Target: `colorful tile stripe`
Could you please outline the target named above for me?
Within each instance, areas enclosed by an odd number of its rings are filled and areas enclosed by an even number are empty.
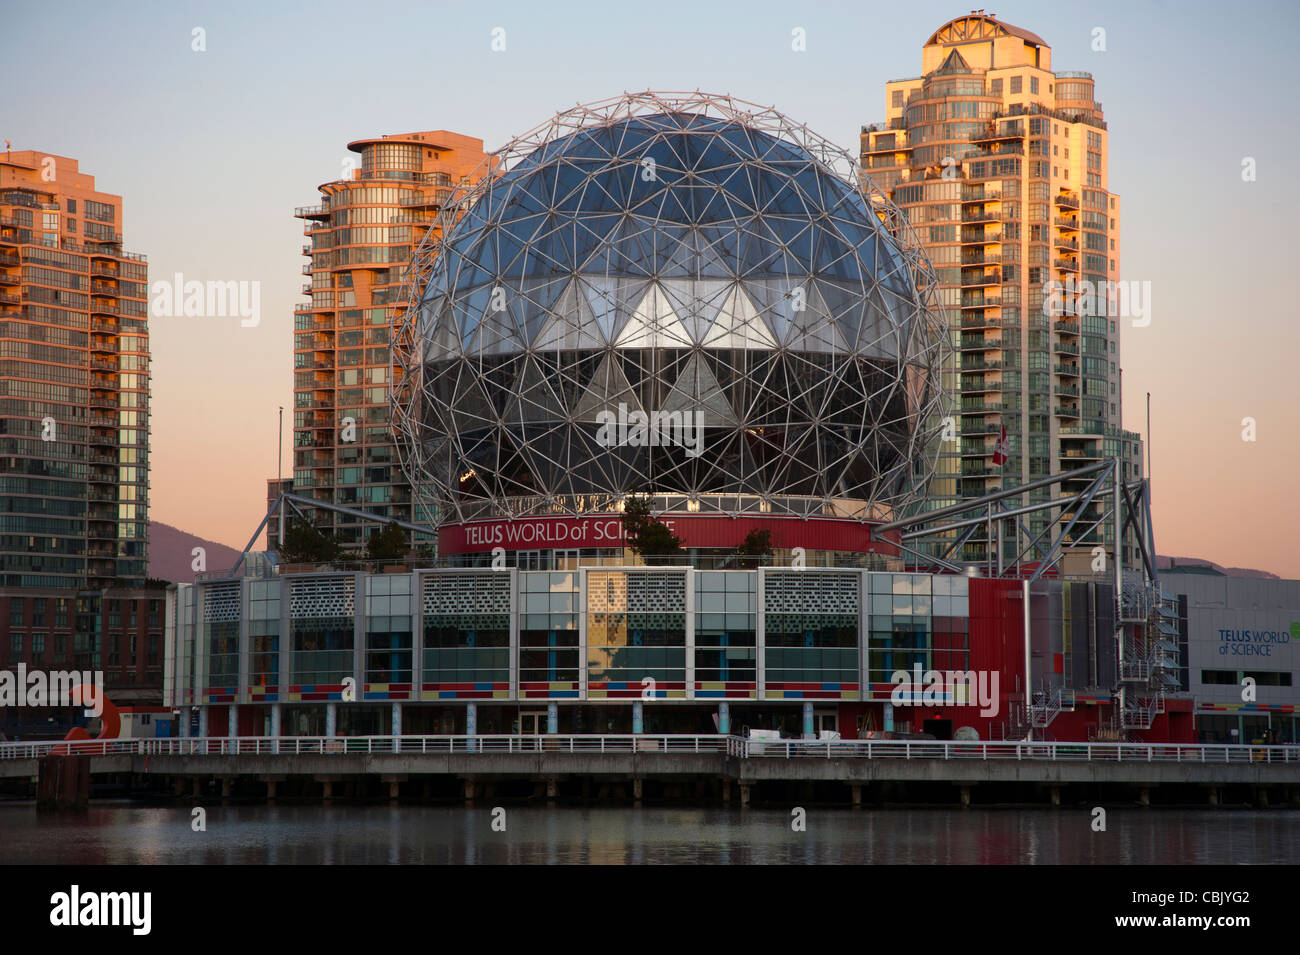
[[[614,682],[591,682],[588,686],[588,699],[640,699],[644,698],[663,699],[684,699],[686,694],[685,682],[657,682],[653,691],[643,688],[640,682]]]
[[[422,685],[420,699],[425,700],[467,699],[510,699],[510,686],[508,682],[483,682],[481,683],[426,683]]]
[[[757,684],[753,682],[716,682],[696,681],[695,686],[695,698],[700,699],[723,698],[740,698],[753,699],[757,697]]]
[[[375,684],[364,684],[363,689],[363,700],[409,700],[411,697],[412,683],[393,683],[387,684],[377,683]]]
[[[767,683],[766,687],[766,699],[825,699],[856,700],[860,699],[860,685],[856,683]]]
[[[1196,708],[1197,713],[1244,712],[1260,712],[1291,713],[1300,712],[1295,705],[1285,704],[1234,703],[1197,703]]]
[[[291,702],[324,701],[341,701],[344,690],[342,683],[334,685],[290,685],[287,699]]]
[[[525,682],[520,684],[520,691],[519,695],[521,699],[538,698],[548,698],[575,699],[579,698],[579,684],[575,682]]]

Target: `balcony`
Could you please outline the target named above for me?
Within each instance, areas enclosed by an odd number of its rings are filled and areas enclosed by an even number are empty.
[[[1070,377],[1080,377],[1080,369],[1077,365],[1063,364],[1054,364],[1054,371],[1059,375]]]
[[[1067,239],[1059,235],[1054,239],[1054,246],[1059,249],[1074,251],[1079,251],[1079,243],[1077,239]]]
[[[20,296],[3,293],[0,293],[0,305],[12,305],[16,306],[21,304],[21,300]]]
[[[972,316],[970,317],[963,317],[961,321],[961,328],[966,329],[993,328],[1000,328],[1002,324],[1000,316]]]
[[[963,288],[997,286],[1001,285],[1001,278],[1000,274],[984,273],[983,272],[973,275],[962,275],[961,284]]]
[[[1080,209],[1080,199],[1064,194],[1058,194],[1055,200],[1056,205],[1061,208],[1076,210]]]
[[[985,265],[997,265],[1001,263],[1001,256],[996,254],[987,254],[976,257],[966,258],[960,263],[963,268],[972,266]]]
[[[1067,231],[1079,231],[1079,223],[1077,219],[1061,217],[1056,217],[1053,221],[1056,226]]]
[[[1002,214],[1000,210],[988,210],[982,209],[971,211],[963,211],[961,221],[964,223],[993,223],[1002,221]]]
[[[21,285],[22,281],[20,275],[16,273],[10,274],[11,273],[0,272],[0,286],[9,286],[16,287]]]
[[[969,309],[1000,308],[1001,304],[1000,296],[992,298],[986,298],[981,301],[975,302],[969,302],[963,301],[960,308],[964,310]]]
[[[441,187],[433,189],[420,195],[404,197],[399,201],[399,205],[404,208],[444,208],[452,202],[452,188]]]
[[[1060,320],[1053,323],[1053,327],[1057,332],[1074,335],[1076,336],[1080,334],[1080,327],[1079,323],[1066,320]]]
[[[986,339],[966,341],[963,337],[959,350],[964,352],[975,351],[996,350],[1001,349],[1001,339]]]
[[[309,219],[317,219],[328,218],[330,211],[325,203],[312,206],[297,207],[294,212],[294,217]]]
[[[1080,347],[1076,344],[1070,344],[1057,341],[1053,346],[1053,351],[1058,354],[1066,354],[1076,356],[1080,355]]]
[[[1077,272],[1079,269],[1079,264],[1077,260],[1073,260],[1062,258],[1058,258],[1054,260],[1053,264],[1056,269],[1064,271]]]
[[[1073,397],[1080,397],[1080,390],[1078,386],[1057,384],[1052,391],[1056,396]]]
[[[1000,370],[1003,366],[1002,360],[980,360],[978,361],[971,361],[963,363],[959,370],[963,373],[990,370]]]
[[[1077,419],[1081,417],[1080,410],[1076,407],[1060,406],[1056,406],[1054,410],[1056,415],[1060,417],[1071,418]]]

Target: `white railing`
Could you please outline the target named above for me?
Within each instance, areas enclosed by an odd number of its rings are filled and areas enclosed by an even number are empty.
[[[414,755],[493,754],[710,754],[749,758],[816,758],[1062,761],[1075,762],[1163,762],[1213,764],[1234,763],[1300,763],[1300,745],[1198,744],[1086,742],[876,740],[745,740],[729,735],[567,735],[541,735],[200,738],[128,740],[13,742],[0,743],[0,760],[33,759],[50,753],[98,756],[196,756],[410,754]]]

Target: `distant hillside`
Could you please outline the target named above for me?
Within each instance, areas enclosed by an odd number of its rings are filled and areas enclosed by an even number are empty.
[[[1225,567],[1214,562],[1198,558],[1173,557],[1157,555],[1157,570],[1166,570],[1172,567],[1209,569],[1228,577],[1247,578],[1280,579],[1279,575],[1256,569],[1232,567]]]
[[[206,566],[209,571],[230,569],[238,557],[239,551],[219,543],[203,539],[166,524],[151,520],[149,527],[149,556],[148,577],[179,583],[193,582],[195,574],[192,568],[194,547],[203,547],[206,551]]]

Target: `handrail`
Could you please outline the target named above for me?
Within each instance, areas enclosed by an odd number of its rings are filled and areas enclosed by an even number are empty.
[[[533,754],[550,752],[576,754],[712,754],[743,758],[824,758],[1076,761],[1300,764],[1300,745],[1002,741],[873,740],[747,740],[735,736],[664,734],[568,734],[512,735],[477,735],[312,737],[220,737],[111,740],[0,742],[0,760],[37,759],[46,755],[135,756],[363,755],[376,754]]]

